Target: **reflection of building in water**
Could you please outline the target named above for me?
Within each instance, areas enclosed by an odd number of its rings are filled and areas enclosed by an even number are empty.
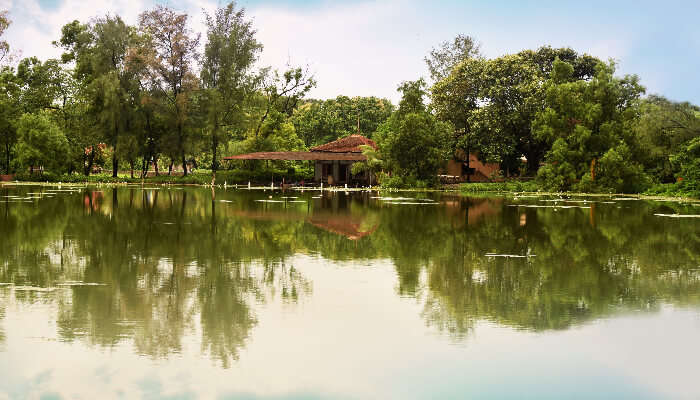
[[[249,219],[269,221],[303,221],[323,230],[346,237],[351,240],[357,240],[361,238],[372,234],[378,228],[378,223],[372,221],[368,218],[362,215],[356,215],[349,213],[336,213],[328,211],[318,211],[306,214],[300,212],[288,211],[246,210],[234,212],[234,215]]]
[[[344,236],[351,240],[357,240],[365,236],[372,234],[377,228],[378,224],[371,225],[367,226],[363,218],[351,215],[344,215],[330,214],[324,215],[313,215],[307,222],[318,228]]]
[[[89,212],[95,212],[99,211],[102,205],[103,193],[102,191],[90,191],[84,193],[83,200],[83,205],[85,210]]]
[[[478,223],[486,217],[495,215],[499,213],[503,202],[503,198],[467,198],[459,196],[443,196],[442,202],[445,206],[446,214],[452,218],[453,223],[464,223],[471,225]]]

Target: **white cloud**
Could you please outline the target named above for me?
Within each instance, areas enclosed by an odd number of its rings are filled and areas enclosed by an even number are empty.
[[[52,41],[60,39],[62,26],[76,19],[82,22],[87,22],[93,17],[103,15],[107,13],[118,14],[128,23],[135,23],[139,12],[147,8],[145,0],[118,0],[96,1],[65,0],[58,7],[47,10],[43,9],[37,0],[24,0],[13,3],[8,0],[2,0],[10,4],[0,6],[10,10],[10,18],[14,21],[7,32],[7,38],[13,50],[21,50],[23,56],[36,56],[41,59],[45,59],[60,56],[61,50],[54,47]]]
[[[460,33],[472,35],[482,42],[485,55],[491,57],[548,44],[556,47],[568,46],[604,59],[613,58],[620,61],[620,73],[639,72],[652,93],[663,89],[673,96],[673,89],[682,94],[675,77],[665,70],[648,66],[652,56],[639,47],[640,37],[650,27],[645,20],[620,20],[617,14],[598,19],[574,15],[564,7],[555,10],[542,6],[527,7],[527,17],[518,15],[522,10],[505,5],[487,6],[482,3],[446,2],[438,5],[412,0],[371,0],[347,3],[326,1],[312,6],[289,6],[239,2],[248,8],[258,32],[258,38],[265,46],[260,64],[282,69],[288,60],[297,65],[309,65],[316,75],[318,86],[310,95],[314,97],[327,98],[339,95],[373,95],[398,100],[397,86],[401,81],[416,79],[427,74],[423,58],[431,47]],[[121,15],[127,23],[136,23],[138,14],[154,5],[156,0],[64,0],[59,7],[49,10],[42,9],[37,0],[0,0],[0,8],[9,8],[14,22],[6,34],[13,49],[21,49],[24,56],[36,55],[40,58],[58,57],[62,52],[51,45],[51,41],[59,39],[61,26],[72,20],[88,21],[92,17],[108,12]],[[169,0],[164,2],[189,13],[191,27],[205,38],[203,9],[210,11],[226,0]],[[678,65],[698,63],[688,53],[674,55],[680,59]]]
[[[394,0],[390,1],[347,4],[310,10],[297,11],[270,7],[263,7],[252,10],[259,38],[265,47],[261,62],[272,66],[283,65],[289,58],[293,64],[308,64],[316,74],[318,85],[311,96],[325,98],[340,95],[374,95],[396,97],[396,87],[399,81],[418,78],[423,71],[422,56],[429,47],[420,30],[416,30],[416,16],[405,1]]]

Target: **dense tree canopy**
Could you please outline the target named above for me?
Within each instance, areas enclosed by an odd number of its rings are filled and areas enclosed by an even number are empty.
[[[334,99],[322,100],[306,100],[294,112],[292,119],[298,135],[304,142],[306,146],[311,147],[329,142],[337,138],[360,132],[361,134],[371,138],[380,124],[387,120],[394,108],[389,100],[375,97],[355,97],[339,96]]]
[[[66,137],[56,123],[52,121],[48,114],[46,112],[38,114],[24,114],[19,120],[17,124],[18,143],[17,146],[17,158],[20,166],[31,169],[38,167],[43,167],[55,172],[59,172],[63,166],[61,159],[63,155],[67,150],[68,143]]]
[[[557,59],[554,63],[554,71],[545,86],[547,108],[537,114],[532,125],[535,137],[551,147],[546,156],[547,164],[539,170],[540,177],[548,187],[557,190],[575,189],[585,191],[597,188],[620,192],[632,192],[639,189],[634,187],[645,182],[643,170],[633,153],[638,149],[632,130],[638,119],[638,99],[644,88],[640,86],[636,76],[614,77],[614,65],[599,64],[596,76],[591,81],[573,80],[573,65]]]
[[[436,180],[437,172],[450,157],[450,136],[451,128],[449,124],[438,120],[434,115],[428,112],[424,100],[426,93],[424,89],[425,85],[423,80],[408,82],[403,82],[398,89],[403,95],[398,108],[385,123],[378,128],[376,138],[380,151],[385,158],[386,164],[395,174],[406,182],[421,181],[431,183]]]

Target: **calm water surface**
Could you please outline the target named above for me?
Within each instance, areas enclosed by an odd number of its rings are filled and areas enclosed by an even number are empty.
[[[697,363],[700,358],[700,221],[698,204],[606,198],[497,197],[467,198],[449,194],[343,193],[188,188],[0,186],[0,399],[141,399],[337,399],[568,398],[653,399],[700,398]]]

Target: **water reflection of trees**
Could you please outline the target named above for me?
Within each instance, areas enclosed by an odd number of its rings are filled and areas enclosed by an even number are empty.
[[[700,278],[697,267],[700,257],[700,227],[693,222],[670,221],[653,216],[655,204],[645,203],[634,207],[634,211],[614,207],[598,207],[592,220],[590,209],[540,209],[503,207],[497,216],[452,237],[443,247],[444,253],[427,265],[428,293],[424,314],[427,322],[458,336],[466,334],[476,320],[486,319],[524,329],[563,329],[575,324],[627,310],[652,310],[658,308],[662,301],[680,305],[700,303]],[[526,259],[483,257],[490,251],[508,254],[533,254],[537,256]]]
[[[284,259],[292,251],[288,242],[272,240],[277,223],[242,225],[227,218],[217,217],[215,209],[221,207],[204,192],[172,190],[142,190],[106,189],[101,204],[91,201],[96,196],[89,191],[78,196],[89,200],[80,204],[75,195],[41,199],[41,207],[7,203],[0,227],[0,234],[4,239],[0,245],[0,282],[12,282],[17,286],[50,287],[73,281],[100,283],[104,286],[76,286],[54,290],[50,295],[56,305],[58,334],[62,340],[82,340],[94,345],[112,347],[128,337],[139,353],[155,357],[164,357],[183,350],[183,338],[201,328],[202,350],[226,366],[235,359],[257,322],[251,303],[266,301],[269,296],[277,295],[286,301],[295,301],[311,292],[311,285],[294,267],[285,264]],[[15,292],[15,300],[25,302],[47,301],[47,293],[29,290]],[[263,261],[258,254],[269,255]]]
[[[59,335],[63,340],[84,340],[97,346],[114,346],[125,338],[131,338],[138,352],[159,358],[183,350],[183,337],[201,328],[203,351],[227,366],[250,336],[258,320],[252,304],[277,296],[292,303],[311,292],[311,283],[289,264],[289,256],[300,253],[318,254],[329,260],[388,258],[394,262],[398,278],[398,295],[421,297],[425,322],[458,338],[467,334],[476,321],[485,319],[522,329],[560,329],[625,310],[656,310],[663,301],[679,305],[699,304],[700,285],[697,267],[700,263],[700,227],[696,221],[664,219],[652,215],[670,205],[640,202],[618,205],[598,204],[589,209],[514,208],[501,199],[471,199],[443,195],[441,205],[402,206],[373,199],[369,194],[327,194],[318,199],[303,195],[307,203],[269,204],[253,201],[268,196],[257,192],[215,193],[201,189],[105,189],[99,196],[88,190],[76,202],[76,194],[41,200],[41,207],[2,204],[0,254],[0,282],[47,287],[67,280],[104,283],[105,286],[56,291]],[[488,252],[537,255],[528,259],[486,258]],[[38,301],[32,291],[22,293],[22,301]]]

